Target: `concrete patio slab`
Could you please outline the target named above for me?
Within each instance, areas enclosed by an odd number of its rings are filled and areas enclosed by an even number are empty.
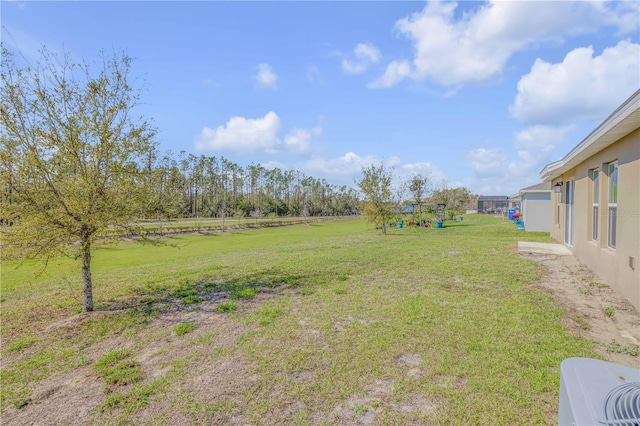
[[[544,243],[534,242],[518,241],[518,252],[539,253],[545,254],[566,255],[572,255],[571,251],[565,245],[552,243]]]

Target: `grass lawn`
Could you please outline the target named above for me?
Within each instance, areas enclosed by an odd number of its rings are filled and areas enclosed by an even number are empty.
[[[568,334],[561,324],[563,313],[547,293],[531,285],[541,274],[534,262],[517,256],[517,240],[551,242],[547,234],[518,232],[512,223],[484,215],[469,215],[461,222],[446,222],[443,229],[394,228],[384,237],[359,219],[171,238],[166,246],[143,246],[129,242],[97,248],[94,258],[94,298],[99,312],[78,315],[81,297],[79,265],[71,260],[54,261],[39,278],[32,275],[41,268],[35,262],[15,270],[9,262],[2,263],[2,412],[10,418],[37,409],[38,392],[50,382],[68,383],[73,376],[103,383],[98,393],[86,389],[89,406],[84,417],[70,422],[174,424],[178,423],[209,424],[557,424],[559,365],[564,358],[578,356],[598,357],[592,350],[593,343]]]

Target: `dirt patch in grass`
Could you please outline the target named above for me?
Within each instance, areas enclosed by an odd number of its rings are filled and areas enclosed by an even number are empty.
[[[76,424],[82,419],[87,419],[91,411],[99,404],[103,397],[103,390],[104,386],[95,376],[92,367],[88,366],[77,370],[73,374],[61,376],[55,379],[44,381],[34,393],[28,405],[21,410],[11,411],[3,415],[3,424]]]
[[[21,408],[9,407],[2,415],[2,423],[7,425],[30,424],[36,419],[38,424],[117,423],[125,418],[136,423],[161,424],[192,424],[197,423],[234,424],[242,420],[233,409],[242,396],[243,391],[251,388],[250,368],[235,354],[230,353],[236,345],[236,339],[250,329],[233,316],[217,312],[216,306],[226,298],[214,297],[199,304],[186,307],[176,302],[160,312],[145,329],[143,335],[126,338],[122,336],[104,340],[87,347],[84,352],[87,356],[86,364],[51,376],[39,382]],[[144,376],[141,382],[109,389],[95,371],[94,364],[107,353],[124,348],[134,350],[132,359],[141,366]],[[90,318],[117,315],[114,311],[78,315],[55,322],[47,329],[51,332],[77,333]],[[145,400],[142,410],[135,409],[130,413],[120,406],[110,407],[105,404],[108,399],[119,395],[130,400],[136,399],[139,392]],[[258,293],[254,300],[241,302],[245,313],[258,309],[260,303],[275,297],[276,292],[270,289]],[[186,335],[175,335],[174,326],[186,322],[200,325]],[[191,409],[175,409],[184,406],[185,399],[195,402],[190,405]],[[176,383],[180,384],[179,391],[168,389]],[[127,404],[135,405],[135,401]]]
[[[329,415],[329,419],[322,419],[325,421],[331,421],[335,424],[351,425],[364,424],[374,424],[378,415],[382,412],[382,407],[388,404],[387,399],[392,391],[393,383],[389,381],[377,380],[368,387],[368,393],[361,395],[355,395],[350,398],[343,404],[338,405]],[[322,420],[317,416],[317,420]]]
[[[332,424],[349,425],[359,425],[386,424],[384,416],[391,411],[398,413],[419,413],[421,417],[428,418],[434,415],[438,407],[436,399],[423,395],[413,394],[399,401],[393,401],[391,397],[394,385],[393,381],[376,380],[366,388],[366,393],[354,395],[342,404],[335,407],[333,411],[325,415],[317,413],[313,417],[316,423],[328,422]]]
[[[422,358],[420,354],[412,353],[407,353],[409,354],[404,354],[396,358],[397,363],[411,366],[415,366],[419,365],[422,361]]]
[[[595,350],[605,359],[612,362],[633,367],[640,368],[640,358],[637,353],[640,342],[640,314],[630,303],[606,284],[573,256],[567,256],[544,253],[522,253],[522,256],[532,259],[542,267],[542,279],[533,285],[549,291],[565,311],[564,326],[576,334],[595,341]]]

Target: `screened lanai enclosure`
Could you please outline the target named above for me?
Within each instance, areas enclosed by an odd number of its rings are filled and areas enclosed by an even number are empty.
[[[508,196],[485,196],[483,195],[478,197],[478,213],[491,214],[498,214],[502,213],[506,211],[508,207]]]

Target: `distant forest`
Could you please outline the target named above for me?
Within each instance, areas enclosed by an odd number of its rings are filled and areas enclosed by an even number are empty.
[[[195,156],[182,151],[176,159],[170,152],[159,158],[150,156],[147,166],[151,176],[151,183],[154,187],[154,199],[150,201],[150,214],[157,219],[184,217],[254,217],[277,216],[333,216],[355,214],[358,209],[359,198],[356,190],[345,185],[339,186],[328,183],[325,179],[317,179],[298,171],[274,169],[268,169],[259,164],[252,164],[244,168],[222,157]]]

